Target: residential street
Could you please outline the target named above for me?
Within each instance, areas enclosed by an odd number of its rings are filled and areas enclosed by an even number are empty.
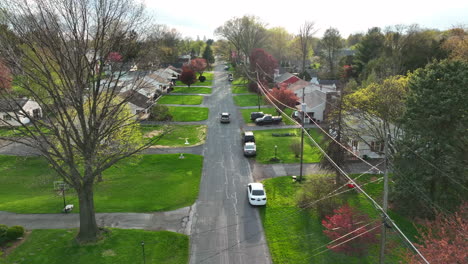
[[[199,198],[193,208],[190,263],[267,263],[271,262],[257,208],[251,207],[247,200],[246,185],[253,180],[249,163],[247,159],[243,157],[240,134],[241,118],[233,102],[223,65],[217,65],[215,69],[215,80],[211,97],[205,98],[205,104],[210,106],[210,115],[208,121],[208,133],[207,140],[203,148],[204,162]],[[220,112],[229,112],[231,116],[231,124],[221,124],[218,119]]]

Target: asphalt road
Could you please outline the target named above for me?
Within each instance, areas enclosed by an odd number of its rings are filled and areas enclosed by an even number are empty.
[[[211,96],[206,98],[204,103],[210,107],[209,118],[207,122],[208,128],[207,140],[203,148],[204,163],[199,198],[193,208],[191,218],[191,234],[190,263],[210,263],[223,264],[234,263],[238,264],[245,263],[254,263],[259,264],[271,262],[257,208],[250,206],[247,200],[246,185],[253,181],[249,162],[242,154],[242,147],[240,135],[241,117],[233,102],[230,86],[227,80],[227,74],[223,69],[223,64],[215,66],[215,79]],[[231,116],[231,123],[222,125],[219,121],[220,112],[229,112]]]

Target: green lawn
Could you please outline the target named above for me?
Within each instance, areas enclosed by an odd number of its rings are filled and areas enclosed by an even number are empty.
[[[351,257],[341,253],[337,253],[330,250],[320,253],[328,248],[323,246],[331,241],[328,237],[323,234],[323,227],[316,211],[312,209],[302,209],[297,206],[297,198],[302,184],[292,182],[290,177],[280,177],[264,181],[264,185],[268,196],[268,202],[266,207],[260,208],[260,213],[266,237],[272,258],[273,263],[296,263],[300,264],[313,263],[335,264],[346,263],[365,264],[378,263],[379,259],[379,244],[371,245],[368,255]],[[350,204],[357,209],[370,215],[371,219],[375,219],[378,215],[376,211],[364,197],[355,193],[350,192],[347,196]],[[393,245],[397,246],[386,255],[386,263],[399,263],[399,251],[404,244],[392,233],[389,237],[388,245]]]
[[[245,78],[242,77],[234,79],[234,82],[233,80],[232,85],[246,85],[248,82]]]
[[[161,98],[158,101],[159,104],[171,104],[190,105],[199,105],[201,104],[203,100],[203,96],[191,95],[166,95]]]
[[[210,94],[212,90],[212,88],[204,87],[190,87],[190,88],[186,86],[176,86],[172,92],[175,93],[185,93],[192,94],[190,93],[197,94]]]
[[[13,128],[8,126],[9,127],[0,127],[0,137],[20,137],[25,135],[23,131],[25,131],[25,128],[20,126],[21,127],[17,127]],[[48,131],[48,129],[43,127],[42,129],[41,129],[43,133],[47,133]],[[27,135],[29,134],[25,134]],[[35,132],[35,129],[34,130]]]
[[[179,159],[179,154],[166,154],[164,155],[143,155],[122,161],[107,170],[103,174],[104,181],[95,185],[95,206],[96,212],[145,212],[173,210],[193,204],[198,196],[198,190],[202,170],[203,156],[186,154],[184,159]],[[0,156],[0,211],[6,211],[20,213],[59,213],[64,205],[60,192],[53,191],[53,181],[59,179],[43,158],[34,157]],[[76,204],[74,212],[78,212],[78,201],[75,192],[71,190],[66,193],[67,203]]]
[[[296,158],[290,147],[291,144],[295,142],[300,142],[301,138],[300,129],[273,129],[271,130],[263,130],[253,131],[256,139],[257,150],[256,161],[264,164],[273,163],[269,160],[275,157],[275,150],[274,146],[277,145],[277,156],[281,161],[283,163],[300,163],[300,157]],[[311,140],[304,136],[304,163],[315,163],[320,161],[321,155],[319,151],[316,147],[312,147],[310,141]],[[318,142],[320,142],[323,136],[317,129],[311,129],[310,132],[311,136]],[[272,133],[278,134],[295,133],[295,136],[273,136]]]
[[[207,125],[169,125],[165,126],[161,125],[141,125],[142,134],[146,137],[158,136],[161,132],[168,131],[155,145],[162,146],[179,147],[188,146],[192,146],[200,144],[204,142],[206,138],[207,129]],[[187,138],[189,144],[185,144]]]
[[[172,116],[172,121],[188,122],[193,121],[202,121],[208,119],[208,117],[209,109],[204,107],[188,107],[172,106],[168,106],[169,110],[169,112]]]
[[[238,106],[242,107],[249,106],[258,106],[258,97],[256,94],[252,94],[250,95],[239,95],[233,96],[234,100],[234,103]],[[267,103],[263,100],[263,96],[261,96],[260,99],[260,105],[266,105]]]
[[[245,123],[253,123],[255,122],[250,119],[250,116],[251,112],[264,112],[266,114],[270,114],[276,116],[277,114],[277,110],[276,112],[275,108],[269,107],[261,107],[259,111],[258,108],[252,109],[240,109],[243,118]],[[284,115],[282,115],[283,119],[283,123],[286,125],[294,125],[296,124]],[[291,117],[291,114],[293,110],[289,109],[285,109],[284,112],[288,115],[286,116]]]
[[[235,94],[247,93],[251,93],[246,86],[232,86],[232,93]]]
[[[192,84],[194,86],[212,86],[212,82],[214,78],[214,73],[212,72],[204,72],[203,75],[204,77],[205,75],[206,79],[204,82],[200,82],[198,79],[199,76],[198,73],[196,73],[197,79],[196,83]],[[186,85],[179,80],[176,81],[176,86],[181,86]]]
[[[172,232],[162,231],[128,230],[111,228],[109,232],[104,234],[102,240],[95,244],[85,245],[80,246],[74,240],[77,231],[73,229],[67,230],[63,229],[47,230],[34,230],[26,240],[26,241],[17,248],[2,262],[0,258],[0,263],[54,264],[86,264],[90,263],[97,264],[116,264],[143,263],[143,259],[141,242],[144,241],[145,256],[146,263],[172,263],[177,264],[184,263],[188,263],[189,255],[189,240],[188,236]]]

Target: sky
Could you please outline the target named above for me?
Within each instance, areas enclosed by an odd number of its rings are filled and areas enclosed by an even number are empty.
[[[284,1],[272,0],[236,0],[232,1],[214,0],[193,1],[181,0],[172,1],[150,0],[143,0],[156,24],[165,24],[171,28],[175,28],[182,33],[183,37],[217,39],[213,31],[218,27],[223,25],[227,20],[245,15],[253,15],[259,17],[269,28],[281,26],[291,33],[297,34],[299,27],[306,21],[314,21],[317,29],[316,37],[321,37],[326,29],[332,27],[337,28],[345,39],[349,34],[361,32],[365,33],[368,28],[377,26],[382,28],[389,26],[400,24],[408,25],[417,24],[424,28],[433,28],[445,30],[457,25],[463,25],[468,26],[468,0],[452,0],[437,1],[431,0],[424,1],[418,0],[394,0],[390,1],[372,0],[357,0],[353,1],[333,0],[323,0],[319,1],[307,0],[288,0]]]

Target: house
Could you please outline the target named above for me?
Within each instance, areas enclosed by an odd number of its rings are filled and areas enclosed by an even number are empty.
[[[157,72],[153,72],[146,76],[145,77],[145,81],[149,83],[154,86],[158,90],[162,93],[166,93],[170,91],[170,88],[172,88],[173,84],[172,80],[164,77],[162,76]]]
[[[299,97],[299,101],[306,104],[306,112],[310,118],[308,118],[304,121],[307,123],[311,123],[313,121],[311,119],[319,123],[325,120],[330,107],[331,108],[334,101],[338,98],[340,93],[336,90],[335,86],[327,85],[320,85],[313,83],[308,82],[301,79],[300,80],[288,86],[288,89],[292,90],[295,94],[295,95]],[[300,105],[297,105],[298,110],[302,110]]]
[[[129,90],[119,94],[123,98],[127,98],[128,102],[128,105],[130,109],[132,114],[136,115],[138,119],[145,119],[149,117],[150,109],[153,106],[154,102],[152,99],[150,99],[141,93],[134,90]]]
[[[23,98],[17,98],[19,99],[7,100],[0,100],[0,126],[19,126],[22,124],[26,124],[30,123],[30,118],[38,119],[42,117],[42,110],[39,104],[31,99]]]
[[[280,84],[285,84],[289,85],[301,80],[300,78],[288,72],[286,72],[280,75],[275,74],[274,82],[279,85]]]
[[[340,81],[338,80],[321,80],[316,77],[313,77],[310,82],[313,84],[321,86],[326,86],[330,88],[330,87],[336,90],[339,85],[340,85]]]
[[[366,118],[362,118],[359,114],[353,114],[347,115],[343,118],[343,134],[347,140],[351,150],[357,155],[364,158],[366,157],[371,158],[384,158],[384,140],[378,135],[385,135],[387,132],[391,134],[393,138],[399,138],[402,134],[402,130],[393,124],[386,123],[380,118],[370,114]]]

